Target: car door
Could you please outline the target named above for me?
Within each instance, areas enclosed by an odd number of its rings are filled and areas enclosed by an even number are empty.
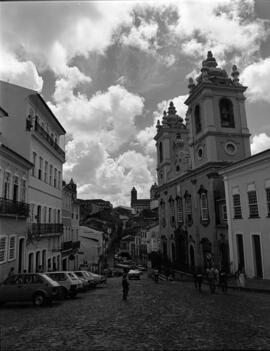
[[[17,282],[18,291],[17,300],[18,301],[28,301],[32,299],[33,281],[33,274],[22,274],[24,275],[19,275]]]
[[[13,301],[17,299],[18,291],[17,282],[17,275],[13,275],[15,276],[8,277],[5,281],[1,283],[0,288],[0,301],[2,302]]]

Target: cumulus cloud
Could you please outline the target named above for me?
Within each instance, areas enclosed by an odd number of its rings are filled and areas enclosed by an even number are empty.
[[[140,197],[149,198],[150,188],[154,181],[154,178],[149,168],[152,166],[152,161],[150,157],[147,157],[133,150],[128,150],[118,157],[114,159],[108,156],[96,171],[96,176],[91,178],[91,182],[81,185],[78,190],[79,195],[84,198],[90,198],[101,197],[110,200],[116,205],[130,205],[130,192],[133,186],[135,185],[138,191],[138,196]]]
[[[270,149],[270,136],[269,136],[265,133],[261,133],[259,134],[254,136],[251,143],[251,153],[254,154],[261,152],[267,149]]]
[[[270,82],[268,78],[270,75],[270,57],[268,57],[252,64],[245,68],[241,75],[241,80],[244,85],[248,86],[247,94],[250,101],[253,102],[263,100],[270,103]]]
[[[182,45],[182,51],[189,56],[204,57],[206,52],[211,49],[219,61],[223,60],[226,54],[233,53],[241,55],[244,61],[248,61],[253,55],[259,51],[261,41],[269,35],[266,24],[270,22],[260,19],[256,19],[252,16],[254,13],[254,1],[250,0],[225,0],[207,1],[203,2],[199,1],[184,1],[179,2],[176,6],[178,7],[179,19],[176,25],[171,27],[173,32],[180,38]]]
[[[19,61],[16,56],[10,53],[3,51],[0,57],[0,79],[7,81],[14,84],[20,85],[33,90],[41,91],[43,86],[43,79],[39,74],[34,63],[28,60],[26,61]]]

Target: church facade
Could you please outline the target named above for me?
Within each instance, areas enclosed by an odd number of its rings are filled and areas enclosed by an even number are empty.
[[[196,266],[206,267],[213,264],[223,265],[230,269],[227,216],[224,186],[222,177],[218,172],[226,166],[250,156],[249,131],[247,127],[244,92],[246,88],[239,83],[237,67],[233,65],[231,79],[225,70],[217,67],[217,62],[210,51],[202,64],[201,73],[197,78],[195,83],[191,77],[189,81],[189,95],[185,103],[188,107],[185,125],[182,118],[178,116],[172,101],[167,112],[165,111],[161,122],[157,122],[157,133],[155,137],[157,150],[157,173],[159,197],[159,213],[161,244],[161,251],[164,259],[167,259],[180,269],[192,269]]]

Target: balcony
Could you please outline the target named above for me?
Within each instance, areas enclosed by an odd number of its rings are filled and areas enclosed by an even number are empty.
[[[28,229],[28,233],[31,235],[58,235],[63,233],[63,224],[61,223],[30,223]]]
[[[63,252],[70,251],[73,249],[73,242],[71,241],[66,241],[62,243],[61,251]]]
[[[8,215],[15,216],[28,217],[29,215],[29,204],[22,202],[15,201],[3,198],[0,198],[0,215]]]
[[[40,125],[36,120],[35,125],[35,131],[45,139],[46,139],[49,144],[61,155],[61,157],[65,158],[65,153],[60,147],[53,139]]]
[[[80,248],[80,241],[74,241],[73,243],[72,241],[73,249],[74,250],[76,250]]]

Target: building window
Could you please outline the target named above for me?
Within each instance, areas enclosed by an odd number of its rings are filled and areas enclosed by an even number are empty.
[[[16,257],[16,237],[17,236],[13,235],[9,237],[9,242],[8,257],[9,262],[10,260],[14,260]]]
[[[6,236],[0,236],[0,263],[2,263],[6,262],[7,258],[7,241],[8,237]]]
[[[207,195],[206,193],[202,193],[200,197],[201,216],[201,220],[204,221],[208,220],[208,206]]]
[[[18,195],[19,185],[19,180],[18,176],[14,176],[13,181],[13,200],[14,202],[18,201],[18,197],[19,193]]]
[[[160,142],[159,147],[159,154],[160,164],[163,160],[163,147],[162,142]]]
[[[176,201],[177,203],[177,221],[179,224],[183,223],[183,209],[182,200],[179,196]]]
[[[56,189],[57,183],[57,170],[55,167],[54,172],[54,186]]]
[[[196,134],[198,134],[201,130],[202,129],[201,122],[200,110],[200,106],[198,105],[196,105],[194,114],[195,120],[195,126]]]
[[[188,226],[191,226],[193,222],[192,217],[192,206],[191,195],[186,191],[184,196],[185,198],[185,219]]]
[[[58,213],[57,216],[57,223],[61,223],[60,217],[62,217],[60,215],[61,213],[59,209],[57,212]]]
[[[175,224],[175,206],[174,201],[171,197],[169,201],[170,211],[170,222],[173,227]]]
[[[54,166],[50,165],[49,181],[49,184],[52,185],[52,179],[53,167]]]
[[[267,188],[266,191],[266,197],[267,207],[268,217],[270,217],[270,188]]]
[[[58,189],[61,189],[61,173],[62,172],[58,171]]]
[[[47,184],[48,180],[48,161],[45,161],[44,174],[44,180]]]
[[[222,207],[223,220],[226,221],[227,221],[227,209],[226,204],[223,204]]]
[[[51,223],[51,210],[53,209],[49,208],[48,213],[48,223]]]
[[[33,165],[32,172],[32,176],[35,176],[36,163],[36,159],[37,155],[34,151],[33,154],[33,160],[32,161]]]
[[[233,197],[233,201],[234,215],[234,219],[240,219],[242,218],[241,203],[240,198],[240,194],[234,194]]]
[[[232,101],[226,98],[222,98],[219,102],[220,118],[222,127],[230,128],[234,128],[235,126],[234,119],[233,106]]]
[[[26,200],[26,181],[27,180],[23,179],[21,181],[21,195],[20,200],[23,202],[27,201]]]
[[[39,166],[38,175],[38,179],[42,180],[42,176],[43,166],[43,160],[41,156],[39,159]]]
[[[5,172],[4,181],[4,198],[6,199],[10,199],[10,188],[11,176],[9,172]]]
[[[249,217],[251,218],[255,218],[259,217],[258,206],[257,202],[257,198],[256,191],[254,190],[250,191],[248,193],[249,213]]]
[[[43,222],[46,223],[47,223],[47,207],[44,207],[43,212]]]

